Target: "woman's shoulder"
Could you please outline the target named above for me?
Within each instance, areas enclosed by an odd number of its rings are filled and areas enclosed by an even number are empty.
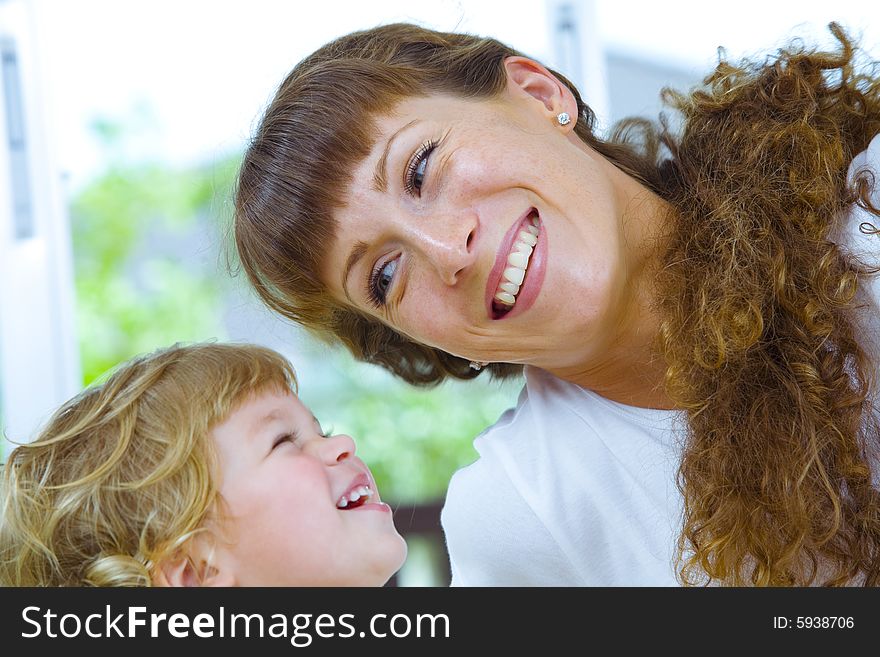
[[[845,217],[832,234],[832,239],[846,252],[870,270],[880,269],[880,234],[875,229],[880,227],[879,218],[857,201],[849,207]],[[862,343],[874,363],[880,365],[880,280],[880,276],[871,273],[865,278],[857,293],[858,309],[855,316]],[[860,179],[868,184],[871,203],[876,207],[880,207],[880,134],[876,134],[866,149],[855,156],[849,166],[847,181],[854,190]]]
[[[527,365],[524,369],[525,384],[516,407],[509,410],[481,435],[478,440],[490,440],[499,437],[508,438],[520,434],[532,436],[549,431],[557,433],[560,428],[569,427],[581,430],[612,425],[619,428],[629,425],[647,430],[666,430],[672,422],[682,414],[678,411],[672,411],[634,407],[613,401],[583,387],[555,376],[545,370]]]
[[[854,157],[850,165],[848,175],[848,179],[852,182],[861,170],[871,169],[876,174],[880,174],[880,133],[874,136],[866,149]],[[874,184],[874,195],[880,193],[880,186]]]
[[[832,234],[832,239],[862,263],[871,268],[880,266],[880,237],[874,230],[865,230],[871,226],[880,228],[878,217],[858,203],[853,203],[849,208],[845,219]],[[871,203],[880,208],[880,133],[872,139],[866,149],[855,156],[849,166],[847,177],[850,187],[855,188],[859,180],[865,180],[869,186]]]
[[[880,158],[880,132],[873,138],[866,149],[855,156],[849,166],[847,177],[849,184],[854,187],[861,178],[868,182],[870,198],[875,207],[880,207]],[[876,218],[874,215],[870,215],[864,208],[856,204],[851,211],[860,218],[862,214]]]
[[[572,428],[571,423],[583,424],[584,407],[590,400],[581,388],[538,368],[526,366],[524,370],[524,384],[515,407],[506,410],[498,419],[475,439],[474,446],[483,458],[500,449],[511,450],[520,445],[525,449],[534,448],[535,442],[548,432],[556,434],[561,427]]]
[[[470,467],[474,476],[487,474],[487,470],[521,468],[527,463],[593,458],[598,451],[617,451],[646,444],[654,444],[666,448],[681,433],[678,424],[682,419],[681,412],[638,408],[614,402],[580,386],[557,377],[542,369],[528,366],[524,369],[525,383],[516,406],[508,410],[492,425],[475,438],[474,446],[480,458]]]

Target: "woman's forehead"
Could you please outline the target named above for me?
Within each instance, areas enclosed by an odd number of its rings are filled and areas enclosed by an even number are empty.
[[[379,136],[392,132],[402,124],[415,120],[425,121],[446,119],[450,120],[470,112],[488,109],[499,101],[499,97],[485,98],[469,98],[447,93],[435,93],[426,95],[406,97],[397,102],[388,110],[376,114],[374,118],[376,130]]]

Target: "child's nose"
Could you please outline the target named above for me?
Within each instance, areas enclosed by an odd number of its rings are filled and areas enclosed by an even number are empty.
[[[343,434],[337,434],[320,441],[317,445],[320,457],[328,464],[340,463],[350,457],[354,456],[356,449],[355,443],[350,436]]]

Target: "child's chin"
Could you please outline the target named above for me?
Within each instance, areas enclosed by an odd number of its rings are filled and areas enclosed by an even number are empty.
[[[383,586],[398,572],[405,562],[407,554],[407,545],[403,537],[395,532],[394,537],[390,537],[389,543],[386,550],[382,556],[381,563],[377,565],[375,570],[376,578],[370,583],[365,583],[364,586]]]
[[[389,579],[395,573],[402,567],[406,559],[408,551],[407,545],[403,537],[398,534],[397,536],[399,540],[399,546],[394,568],[393,572],[389,575]]]

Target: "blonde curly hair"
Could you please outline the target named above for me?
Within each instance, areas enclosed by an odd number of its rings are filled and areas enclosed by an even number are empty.
[[[211,429],[250,396],[269,388],[294,391],[296,383],[291,365],[278,353],[258,346],[206,343],[190,345],[178,345],[136,358],[120,366],[105,383],[90,388],[60,407],[34,441],[14,448],[4,468],[2,510],[0,521],[0,586],[150,586],[155,578],[154,566],[176,555],[199,531],[217,507],[216,456],[210,437]]]

